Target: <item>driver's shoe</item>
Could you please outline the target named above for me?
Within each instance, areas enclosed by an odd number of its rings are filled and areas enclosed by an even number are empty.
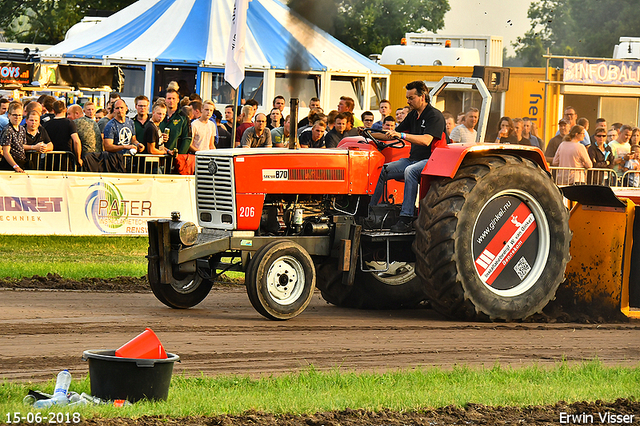
[[[411,232],[413,229],[413,224],[414,218],[407,216],[400,216],[398,222],[390,228],[390,232],[402,233]]]

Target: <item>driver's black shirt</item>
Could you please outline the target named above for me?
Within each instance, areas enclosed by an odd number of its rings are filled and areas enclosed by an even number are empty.
[[[433,144],[442,139],[445,134],[445,121],[442,113],[430,104],[427,105],[419,117],[416,110],[411,110],[402,122],[394,129],[398,132],[404,132],[410,134],[420,135],[429,134],[434,138],[429,146],[415,144],[411,144],[409,159],[416,161],[424,160],[429,158],[432,152],[432,148]]]

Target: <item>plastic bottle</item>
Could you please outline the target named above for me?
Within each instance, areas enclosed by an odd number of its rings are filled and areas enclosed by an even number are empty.
[[[68,397],[69,402],[68,407],[74,406],[83,405],[88,405],[89,401],[80,395],[75,392],[71,392],[69,398]]]
[[[82,399],[81,395],[76,392],[68,392],[67,397],[68,395],[69,404],[78,402]]]
[[[28,394],[23,399],[23,404],[26,405],[35,405],[33,404],[37,401],[34,395]]]
[[[92,404],[105,404],[105,401],[97,397],[95,397],[83,392],[81,395],[81,398],[87,401]]]
[[[57,396],[60,401],[63,397],[68,403],[67,395],[70,385],[72,379],[71,375],[67,369],[66,369],[58,373],[57,377],[56,386],[55,386],[53,399],[56,399]]]
[[[49,407],[55,405],[66,405],[70,402],[67,397],[67,393],[71,382],[71,375],[68,370],[65,369],[58,374],[53,397],[51,399],[43,400],[39,400],[34,403],[33,407],[37,409]]]

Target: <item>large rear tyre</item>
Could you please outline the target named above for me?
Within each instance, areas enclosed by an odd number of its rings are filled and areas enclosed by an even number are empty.
[[[337,306],[361,309],[398,309],[416,306],[426,298],[421,280],[416,276],[413,263],[392,262],[387,272],[363,272],[358,267],[353,286],[347,286],[342,283],[342,271],[337,270],[336,259],[331,259],[318,267],[318,286],[321,290],[322,297],[328,302]],[[381,269],[385,266],[385,262],[369,262],[366,267]]]
[[[417,273],[425,283],[425,290],[434,309],[449,317],[471,320],[485,319],[498,320],[513,320],[522,319],[541,311],[554,296],[559,284],[563,281],[565,268],[568,261],[571,235],[568,225],[568,212],[562,201],[562,195],[548,175],[535,162],[508,154],[466,158],[453,179],[445,178],[432,181],[428,194],[421,202],[421,209],[416,228],[417,234],[414,246]]]
[[[290,240],[272,242],[260,248],[251,260],[245,274],[245,281],[248,296],[254,308],[266,318],[274,320],[285,320],[293,318],[302,313],[309,303],[313,295],[316,279],[315,267],[310,256],[304,248]]]
[[[185,274],[177,273],[173,274],[170,284],[164,284],[160,283],[159,274],[159,266],[157,261],[149,260],[148,265],[148,280],[153,293],[159,301],[172,308],[179,309],[184,309],[192,307],[198,304],[207,297],[212,287],[213,281],[202,278],[197,272]]]

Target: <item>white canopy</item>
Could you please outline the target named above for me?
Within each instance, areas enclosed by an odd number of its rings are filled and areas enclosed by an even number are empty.
[[[140,0],[87,30],[75,35],[43,52],[42,57],[46,59],[66,58],[70,61],[75,59],[98,60],[105,62],[129,61],[192,64],[207,67],[224,67],[234,0]],[[247,36],[245,65],[247,69],[268,69],[287,70],[292,57],[302,58],[309,71],[327,71],[341,73],[360,73],[388,75],[389,71],[348,47],[328,34],[292,13],[287,6],[276,0],[251,0],[247,15]]]

